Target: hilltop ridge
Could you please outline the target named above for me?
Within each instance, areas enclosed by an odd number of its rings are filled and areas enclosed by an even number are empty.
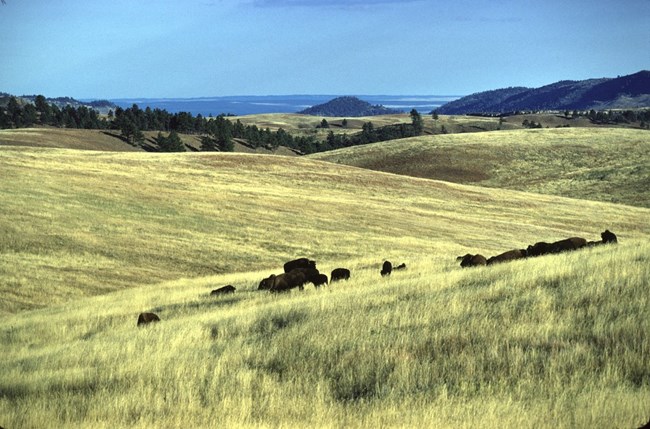
[[[443,105],[436,111],[441,114],[468,114],[472,113],[495,114],[520,111],[562,110],[584,110],[597,109],[641,108],[650,106],[650,71],[644,70],[634,74],[612,78],[603,78],[582,80],[578,81],[566,80],[560,81],[537,88],[512,87],[475,93]]]

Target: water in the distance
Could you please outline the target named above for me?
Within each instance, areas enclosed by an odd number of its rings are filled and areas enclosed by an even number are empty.
[[[121,107],[126,108],[136,104],[142,109],[146,107],[164,109],[171,113],[188,112],[194,115],[215,116],[222,114],[245,115],[267,113],[294,113],[315,105],[324,103],[338,97],[337,95],[282,95],[278,96],[231,96],[198,98],[142,99],[115,99],[109,100]],[[422,113],[428,113],[441,105],[461,97],[459,96],[440,96],[436,95],[426,96],[385,96],[379,95],[365,96],[361,95],[356,97],[373,105],[379,105],[408,112],[414,108]]]

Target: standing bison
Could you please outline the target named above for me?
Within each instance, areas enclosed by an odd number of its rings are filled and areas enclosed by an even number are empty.
[[[349,279],[351,274],[349,269],[343,268],[336,268],[331,272],[330,281],[331,282],[342,280],[347,280]]]
[[[455,259],[460,262],[460,266],[464,268],[467,267],[480,266],[484,266],[487,264],[487,260],[483,255],[479,254],[474,255],[470,254],[467,254],[463,256],[459,256]]]
[[[273,283],[275,276],[275,274],[273,274],[268,277],[264,279],[259,283],[258,290],[269,290],[271,287]]]
[[[300,258],[295,260],[290,261],[284,264],[284,273],[288,273],[295,269],[300,268],[307,268],[316,269],[316,262],[308,259],[309,258]]]
[[[140,326],[155,322],[159,322],[160,318],[155,313],[145,312],[144,313],[140,313],[137,320],[137,326]]]
[[[381,276],[387,276],[391,274],[392,270],[392,263],[389,261],[384,261],[381,272],[380,271]]]
[[[327,285],[328,283],[328,279],[327,275],[323,274],[319,274],[313,278],[312,281],[315,287],[319,287],[323,285]]]
[[[499,263],[504,262],[525,258],[527,255],[527,250],[523,249],[514,249],[489,258],[486,262],[487,265],[491,265],[495,263]]]
[[[318,277],[320,274],[318,270],[314,268],[296,268],[287,273],[284,273],[273,277],[272,284],[270,288],[270,292],[278,292],[289,291],[289,290],[297,287],[303,289],[303,285],[310,282],[314,284],[318,282]]]

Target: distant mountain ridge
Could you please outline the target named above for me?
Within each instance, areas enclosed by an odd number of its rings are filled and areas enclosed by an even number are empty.
[[[115,110],[118,106],[112,102],[107,100],[80,101],[71,97],[64,97],[48,98],[44,98],[48,104],[55,105],[60,108],[63,108],[69,106],[76,108],[84,106],[98,111],[101,113],[106,113],[110,110]],[[37,95],[30,95],[14,96],[8,93],[0,92],[0,106],[6,106],[8,103],[10,98],[14,97],[18,100],[20,104],[34,103]]]
[[[392,109],[379,105],[373,105],[356,97],[348,96],[343,96],[331,100],[325,103],[313,106],[298,112],[300,114],[319,116],[338,117],[354,117],[371,116],[402,113],[400,110]]]
[[[443,105],[436,111],[441,114],[467,114],[476,113],[495,114],[519,111],[567,110],[596,110],[626,108],[650,107],[650,71],[644,70],[634,74],[615,78],[605,78],[576,81],[565,80],[538,88],[514,87],[475,93]]]

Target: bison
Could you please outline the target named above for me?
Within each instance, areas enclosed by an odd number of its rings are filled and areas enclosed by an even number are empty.
[[[147,312],[143,312],[138,316],[137,325],[138,326],[144,325],[155,322],[159,322],[160,318],[154,313]]]
[[[233,293],[237,290],[234,286],[230,285],[226,285],[226,286],[221,287],[212,291],[211,291],[210,295],[213,296],[225,294]]]
[[[561,253],[567,251],[575,250],[587,246],[587,242],[586,239],[579,237],[572,237],[552,243],[540,242],[527,248],[527,252],[528,256],[539,256],[549,254]]]
[[[393,268],[395,270],[401,270],[406,269],[406,265],[405,263],[401,263],[401,264]]]
[[[487,260],[483,255],[479,254],[474,255],[470,254],[465,254],[467,255],[457,257],[456,260],[460,260],[460,266],[464,268],[467,267],[480,266],[484,266],[487,264]]]
[[[309,258],[300,258],[295,260],[290,261],[284,264],[284,273],[288,273],[297,268],[307,268],[316,269],[316,262],[308,259]]]
[[[318,270],[314,268],[297,268],[289,272],[281,274],[273,277],[273,282],[269,290],[272,292],[280,292],[289,290],[297,287],[302,289],[304,285],[309,282],[316,283],[320,274]]]
[[[349,279],[351,274],[349,269],[343,268],[335,268],[331,273],[330,280],[333,284],[334,281],[343,280],[347,280]]]
[[[487,265],[491,265],[495,263],[499,263],[504,262],[525,258],[527,257],[527,249],[514,249],[489,258],[486,262]]]
[[[601,235],[602,241],[604,243],[617,243],[617,236],[609,230],[605,230]]]
[[[391,274],[392,270],[392,263],[389,261],[384,261],[381,272],[380,271],[381,276],[386,276]]]
[[[267,278],[263,279],[260,283],[258,287],[258,290],[269,290],[271,287],[273,283],[275,276],[275,274],[273,274]]]
[[[313,278],[312,281],[315,287],[319,287],[323,285],[327,285],[328,283],[328,279],[327,275],[323,274],[319,274]]]

